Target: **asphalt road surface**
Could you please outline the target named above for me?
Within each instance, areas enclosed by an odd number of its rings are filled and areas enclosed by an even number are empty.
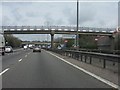
[[[15,53],[10,53],[5,55],[2,60],[3,62],[3,71],[5,71],[2,75],[2,82],[3,88],[112,88],[112,87],[100,81],[85,73],[79,70],[64,62],[54,56],[43,50],[42,51],[41,53],[37,52],[34,52],[33,54],[32,50],[21,50],[17,51],[13,52]]]

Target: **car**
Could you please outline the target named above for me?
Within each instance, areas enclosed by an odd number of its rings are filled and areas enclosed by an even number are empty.
[[[24,49],[25,50],[29,47],[26,45],[23,47]]]
[[[41,52],[41,47],[40,46],[37,46],[33,47],[33,52]]]
[[[13,48],[10,46],[5,46],[5,51],[6,53],[10,53],[13,52]]]
[[[30,44],[27,46],[31,49],[33,49],[33,45],[31,44]]]
[[[0,53],[1,55],[5,55],[5,40],[3,35],[1,33],[0,36]]]

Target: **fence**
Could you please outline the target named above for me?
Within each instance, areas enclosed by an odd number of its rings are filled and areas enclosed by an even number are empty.
[[[119,64],[120,62],[120,56],[119,55],[109,54],[100,53],[92,52],[81,51],[69,50],[57,50],[47,49],[49,50],[56,53],[66,56],[70,57],[75,59],[86,63],[93,64],[93,61],[99,60],[101,62],[96,62],[97,64],[102,62],[102,67],[105,68],[106,68],[106,64],[108,67],[109,65],[108,66],[106,62],[112,62],[112,64],[114,67],[117,62],[117,65]],[[118,66],[117,67],[117,71],[118,70]]]

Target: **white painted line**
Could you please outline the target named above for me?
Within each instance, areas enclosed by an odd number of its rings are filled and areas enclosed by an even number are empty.
[[[108,85],[113,87],[114,88],[118,88],[119,86],[101,77],[97,75],[95,75],[95,74],[88,71],[78,66],[71,63],[60,57],[51,53],[52,52],[45,51],[48,53],[54,56],[68,64],[78,69],[91,76],[99,80],[99,81],[103,81],[102,82],[107,84]]]
[[[26,30],[28,29],[24,29],[22,30]]]
[[[40,29],[35,29],[38,30],[42,30]]]
[[[64,29],[66,31],[69,29]]]
[[[71,31],[74,31],[74,29],[71,29]]]
[[[16,30],[14,29],[9,29],[12,30]]]
[[[89,30],[89,32],[93,32],[93,30]]]
[[[29,30],[33,30],[35,29],[31,29]]]
[[[83,30],[81,31],[86,32],[88,30]]]
[[[45,29],[43,30],[47,30],[49,29]]]
[[[101,32],[105,32],[107,31],[103,31]]]
[[[94,32],[101,32],[97,30],[97,31]]]
[[[63,29],[59,29],[57,30],[61,30]]]
[[[27,55],[24,56],[27,57]]]
[[[6,69],[0,73],[0,77],[2,75],[10,69],[11,68],[8,68]]]
[[[21,59],[17,61],[21,62],[23,60]]]
[[[4,31],[5,31],[9,29],[4,29]]]
[[[18,29],[16,30],[20,30],[22,29]]]
[[[28,56],[30,53],[29,51]]]
[[[112,33],[115,31],[110,31]]]
[[[52,29],[50,30],[54,30],[56,29]]]

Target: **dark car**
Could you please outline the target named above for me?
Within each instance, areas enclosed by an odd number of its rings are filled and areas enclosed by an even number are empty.
[[[41,52],[41,47],[39,46],[34,46],[33,48],[33,52]]]

